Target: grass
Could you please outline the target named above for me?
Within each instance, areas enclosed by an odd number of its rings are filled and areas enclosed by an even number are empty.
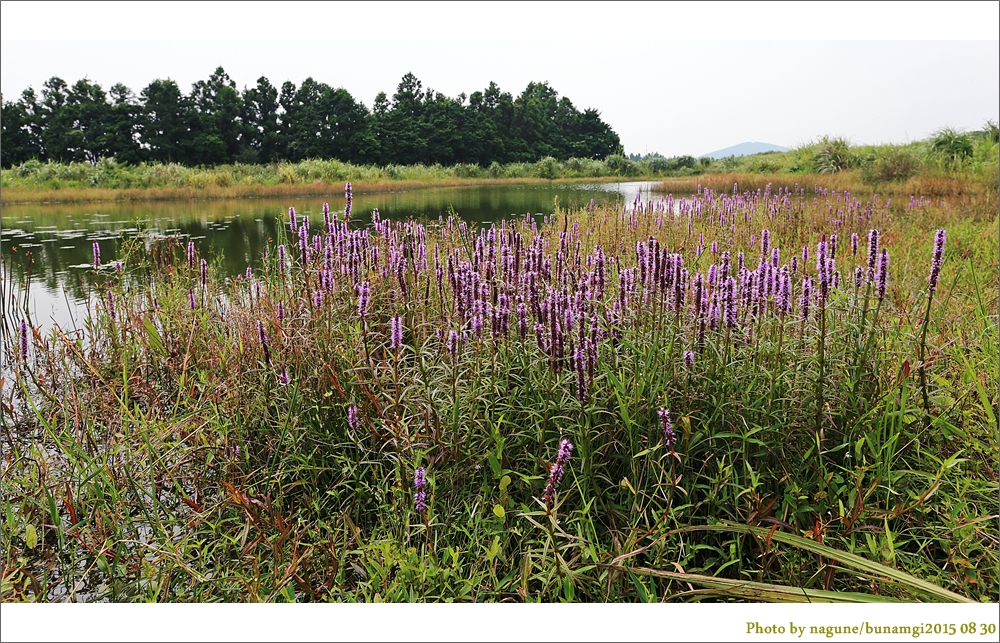
[[[998,597],[997,457],[998,258],[996,198],[886,200],[812,185],[732,194],[706,189],[683,201],[668,197],[624,209],[606,204],[537,221],[525,217],[478,229],[454,217],[440,223],[377,220],[370,229],[314,220],[308,232],[284,230],[243,275],[220,274],[217,261],[171,241],[126,247],[123,271],[94,271],[87,329],[79,336],[28,327],[5,337],[2,490],[3,601],[834,601],[996,601]],[[868,232],[875,228],[889,259],[885,289],[868,269]],[[948,229],[937,292],[927,291],[934,230]],[[18,284],[7,283],[4,328],[20,328]],[[558,484],[549,481],[562,439],[575,445]],[[413,479],[418,466],[426,469],[427,510],[416,511]],[[833,262],[825,298],[815,259],[821,241]],[[813,286],[807,313],[799,296],[807,279]],[[786,306],[781,285],[786,275],[793,294]],[[669,409],[672,426],[665,431],[659,409]]]
[[[190,168],[177,164],[142,164],[134,166],[120,165],[112,159],[104,159],[95,164],[30,161],[2,171],[2,203],[121,201],[319,196],[342,193],[344,181],[351,181],[356,192],[376,192],[434,186],[545,182],[555,179],[572,180],[620,180],[621,169],[593,159],[571,159],[564,161],[546,158],[534,163],[493,164],[487,167],[473,165],[439,166],[358,166],[335,160],[314,160],[266,165],[235,164],[208,168]],[[636,171],[627,176],[638,176]]]

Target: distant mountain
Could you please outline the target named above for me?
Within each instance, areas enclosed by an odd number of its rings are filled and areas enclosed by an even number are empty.
[[[714,159],[719,159],[731,156],[743,156],[761,153],[771,151],[784,152],[789,151],[789,148],[784,147],[767,143],[755,142],[745,142],[702,155],[698,158],[707,157]]]

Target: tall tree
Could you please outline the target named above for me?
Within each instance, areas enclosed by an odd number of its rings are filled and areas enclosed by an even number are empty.
[[[138,102],[131,89],[121,83],[117,83],[109,89],[111,104],[107,121],[107,133],[106,149],[109,155],[113,156],[119,162],[130,164],[141,162],[144,156],[139,144],[139,139],[141,128],[142,107]]]
[[[198,81],[193,86],[190,99],[195,108],[197,125],[194,129],[192,137],[192,146],[193,160],[196,164],[213,165],[231,162],[240,154],[243,125],[241,117],[242,101],[235,84],[221,67],[217,67],[207,81]]]
[[[188,99],[184,97],[175,81],[169,79],[163,80],[157,79],[140,92],[143,100],[143,119],[141,125],[141,141],[152,161],[167,162],[192,163],[194,159],[189,155],[192,147],[191,124],[195,113]]]
[[[65,81],[58,77],[53,77],[43,83],[41,95],[42,99],[38,107],[38,117],[41,129],[42,155],[44,159],[66,162],[83,159],[77,157],[76,152],[79,142],[72,132],[72,117],[66,107],[68,87]]]
[[[107,96],[101,86],[86,79],[80,79],[67,91],[65,108],[70,125],[69,140],[73,148],[72,153],[75,160],[84,160],[92,164],[110,155],[109,146],[111,135],[109,129],[109,118],[111,114],[111,107],[107,100]]]
[[[421,122],[424,109],[422,83],[412,73],[408,73],[402,78],[392,99],[392,105],[384,120],[383,130],[389,145],[388,149],[384,149],[383,158],[390,163],[409,165],[424,162],[427,143],[423,137]]]
[[[255,87],[245,90],[243,94],[243,117],[245,139],[242,154],[248,161],[268,163],[278,160],[280,145],[278,91],[266,78],[262,76],[258,79]]]
[[[42,156],[39,125],[36,120],[37,110],[37,99],[32,88],[24,90],[19,101],[3,101],[0,116],[0,125],[2,125],[2,145],[0,145],[0,166],[7,168]]]

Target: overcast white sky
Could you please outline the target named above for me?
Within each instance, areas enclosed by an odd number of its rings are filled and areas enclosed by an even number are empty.
[[[595,107],[620,136],[627,152],[698,155],[749,140],[793,146],[826,134],[846,137],[857,143],[899,142],[922,138],[943,126],[977,129],[1000,113],[1000,3],[564,3],[407,4],[331,3],[38,3],[5,1],[0,6],[0,87],[6,101],[56,75],[71,83],[84,76],[107,87],[122,81],[137,93],[155,78],[173,78],[185,91],[221,64],[241,89],[265,75],[274,85],[309,78],[344,88],[369,107],[379,90],[391,95],[403,74],[411,70],[427,86],[451,96],[483,89],[492,80],[516,97],[530,81],[546,81],[579,108]]]

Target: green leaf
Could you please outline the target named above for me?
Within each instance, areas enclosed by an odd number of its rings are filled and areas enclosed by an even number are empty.
[[[165,354],[165,349],[159,334],[151,320],[145,317],[143,321],[149,341],[150,346],[155,353]]]
[[[505,490],[511,483],[511,479],[509,475],[504,475],[501,479],[499,485],[501,491]]]
[[[32,550],[36,547],[37,543],[37,533],[35,527],[30,524],[26,526],[25,533],[25,541],[27,548]]]
[[[505,516],[505,510],[503,506],[498,504],[493,507],[493,513],[499,518],[503,519]]]
[[[841,551],[800,536],[781,531],[772,532],[768,529],[736,524],[712,525],[688,527],[679,529],[672,533],[681,533],[699,531],[726,531],[738,533],[751,534],[802,549],[840,562],[845,565],[874,576],[886,578],[903,588],[947,602],[971,603],[975,601],[929,582],[906,573],[868,560],[855,554]]]
[[[501,471],[500,465],[495,455],[490,452],[487,456],[489,465],[494,475],[499,475]]]

